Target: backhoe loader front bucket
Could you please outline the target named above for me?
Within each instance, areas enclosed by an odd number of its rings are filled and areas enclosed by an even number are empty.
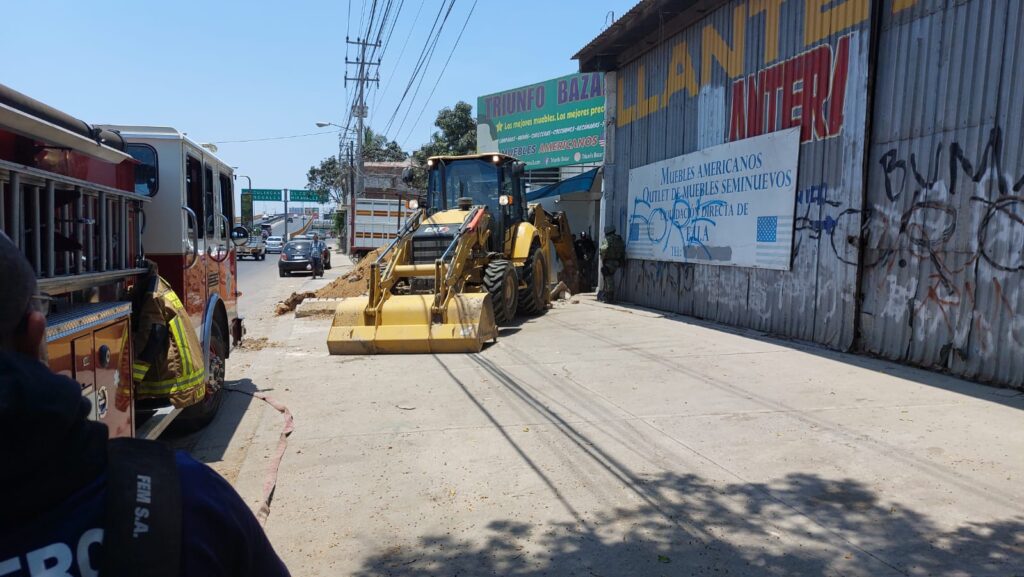
[[[339,303],[327,342],[330,355],[397,353],[471,353],[480,351],[485,341],[497,338],[497,331],[490,296],[486,293],[464,293],[452,296],[447,308],[445,322],[432,322],[431,308],[435,295],[392,295],[383,303],[378,320],[366,314],[369,297],[348,298]]]

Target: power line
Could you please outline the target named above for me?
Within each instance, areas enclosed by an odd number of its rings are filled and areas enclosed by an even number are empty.
[[[394,78],[399,63],[402,59],[408,46],[409,41],[412,37],[412,29],[410,29],[410,33],[406,35],[398,56],[395,61],[395,65],[391,67],[391,71],[383,89],[377,89],[374,96],[374,108],[376,108],[377,98],[380,94],[386,94]],[[418,20],[426,0],[421,0],[416,12],[412,20],[414,26]],[[397,15],[396,22],[392,27],[391,32],[388,37],[388,42],[390,42],[391,35],[394,31],[397,24]],[[404,7],[404,0],[402,0],[402,4]],[[402,5],[400,6],[399,11],[400,13]],[[371,121],[373,117],[371,111]]]
[[[409,80],[388,122],[384,134],[388,135],[406,98],[413,86],[425,71],[429,64],[430,57],[443,29],[443,25],[454,4],[455,0],[450,0],[446,13],[443,1],[440,7],[430,31],[412,72]],[[442,22],[442,14],[444,14],[444,19]]]
[[[213,144],[245,143],[256,142],[279,140],[299,138],[331,134],[336,134],[342,130],[332,130],[330,131],[323,131],[319,132],[293,135],[260,138],[237,140],[214,141]]]
[[[468,13],[465,21],[461,29],[440,73],[438,74],[434,84],[419,113],[416,119],[410,128],[410,131],[402,145],[406,144],[411,137],[416,126],[421,119],[424,112],[432,98],[455,52],[466,29],[477,4],[478,0],[474,0],[473,4]]]
[[[396,139],[399,136],[414,105],[415,100],[422,86],[423,82],[426,77],[426,72],[432,59],[441,35],[443,28],[449,17],[456,0],[451,0],[446,13],[428,54],[426,62],[417,82],[416,88],[395,134]]]

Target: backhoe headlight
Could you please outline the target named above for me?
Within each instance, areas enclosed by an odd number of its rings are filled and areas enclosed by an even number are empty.
[[[500,156],[498,155],[493,155],[492,157],[492,161],[496,164],[500,162]]]
[[[410,199],[407,203],[407,208],[411,210],[415,210],[419,208],[418,200],[416,199]]]
[[[512,199],[511,195],[500,195],[499,198],[499,204],[502,206],[507,206],[511,204],[512,200]]]

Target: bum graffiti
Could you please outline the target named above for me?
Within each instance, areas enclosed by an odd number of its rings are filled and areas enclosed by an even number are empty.
[[[868,236],[864,268],[879,270],[866,278],[865,299],[876,293],[889,301],[884,309],[897,319],[928,327],[928,333],[941,326],[950,338],[937,361],[948,366],[951,354],[962,360],[977,352],[983,356],[993,349],[996,339],[1024,348],[1024,322],[1012,323],[1009,334],[993,335],[990,329],[1002,314],[1015,319],[1017,294],[1024,266],[1024,174],[1004,168],[1003,130],[998,125],[990,129],[979,154],[971,155],[960,142],[939,143],[925,159],[913,153],[903,155],[894,147],[878,157],[883,194],[877,194],[865,219],[865,232]],[[896,275],[897,268],[918,271],[907,280],[912,285],[896,289],[884,287],[907,275]],[[980,303],[995,303],[984,310]]]

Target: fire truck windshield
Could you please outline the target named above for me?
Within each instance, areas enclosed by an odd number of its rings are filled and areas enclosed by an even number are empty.
[[[153,196],[158,192],[159,184],[158,159],[156,150],[152,146],[145,144],[128,144],[127,151],[138,163],[135,167],[135,193],[147,196]]]

